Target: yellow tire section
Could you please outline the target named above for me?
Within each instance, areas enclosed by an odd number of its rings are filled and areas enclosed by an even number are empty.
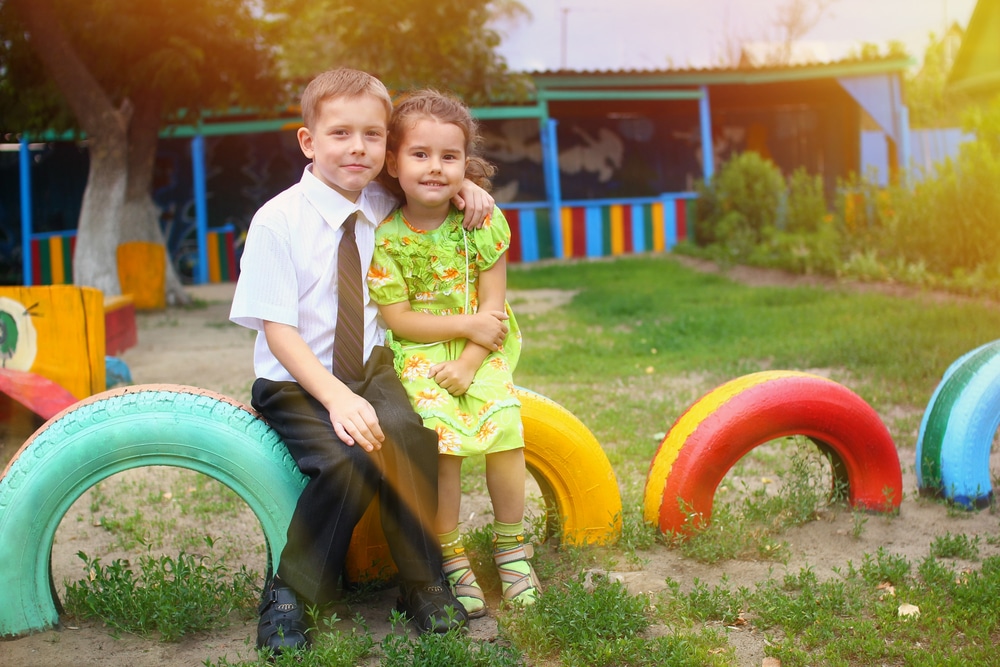
[[[547,513],[547,537],[561,536],[562,540],[571,545],[604,544],[616,540],[621,534],[622,504],[617,480],[608,458],[594,436],[581,421],[563,407],[542,395],[519,387],[516,392],[522,404],[521,413],[524,431],[526,468],[536,481],[542,493]],[[382,580],[396,572],[381,528],[377,507],[373,502],[355,528],[347,563],[348,578],[352,583]]]
[[[522,403],[522,421],[524,428],[526,466],[540,487],[551,517],[555,523],[550,523],[550,531],[561,530],[562,539],[572,545],[603,544],[616,540],[621,534],[622,504],[618,483],[610,462],[597,440],[585,425],[571,413],[546,397],[519,387],[518,396]]]

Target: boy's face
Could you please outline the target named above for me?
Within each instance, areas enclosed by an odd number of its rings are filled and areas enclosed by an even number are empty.
[[[298,139],[304,155],[313,162],[313,172],[316,177],[351,201],[356,201],[360,193],[381,171],[385,157],[388,115],[382,102],[372,96],[364,95],[357,97],[338,97],[324,101],[313,127],[298,129]]]

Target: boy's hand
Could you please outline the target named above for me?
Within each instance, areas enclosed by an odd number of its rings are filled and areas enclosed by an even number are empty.
[[[458,209],[464,212],[463,225],[467,230],[482,228],[494,210],[495,200],[489,193],[466,178],[462,187],[452,201]]]
[[[348,390],[344,395],[339,396],[334,408],[330,410],[330,418],[337,436],[348,446],[359,445],[366,451],[371,452],[381,449],[381,444],[385,437],[380,427],[377,415],[368,401]]]
[[[509,320],[506,311],[481,311],[470,316],[474,322],[473,327],[466,338],[470,341],[490,351],[497,350],[503,343],[509,330],[505,320]]]
[[[429,377],[435,380],[437,384],[448,391],[451,395],[458,396],[463,395],[472,384],[478,367],[464,362],[460,359],[443,362],[432,366],[429,372]]]

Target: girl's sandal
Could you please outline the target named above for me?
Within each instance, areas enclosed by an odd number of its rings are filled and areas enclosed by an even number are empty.
[[[459,547],[456,554],[443,560],[443,571],[454,595],[465,609],[469,618],[479,618],[487,614],[484,594],[478,582],[463,548]]]
[[[533,550],[531,545],[521,543],[515,546],[507,548],[494,548],[494,560],[497,566],[502,586],[503,596],[506,601],[524,605],[533,604],[541,590],[540,582],[532,566],[526,561],[533,556]],[[511,567],[516,563],[523,563],[527,568],[527,573],[520,571]]]

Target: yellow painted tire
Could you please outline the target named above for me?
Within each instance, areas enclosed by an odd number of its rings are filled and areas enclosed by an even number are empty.
[[[603,544],[617,540],[621,531],[622,502],[616,477],[607,456],[594,436],[581,421],[560,405],[541,395],[519,387],[516,392],[522,404],[521,413],[524,430],[526,467],[537,483],[542,493],[547,513],[547,537],[558,537],[570,545]],[[373,503],[355,529],[347,562],[348,577],[355,583],[385,579],[395,571],[382,531],[377,509]]]
[[[617,480],[607,456],[589,429],[569,411],[547,398],[523,388],[518,388],[518,397],[522,403],[521,413],[524,429],[526,466],[540,487],[550,515],[550,535],[559,529],[563,540],[572,545],[603,544],[616,540],[620,536],[622,504]]]
[[[806,435],[831,456],[835,483],[847,482],[851,506],[877,512],[897,512],[902,499],[902,477],[897,450],[884,423],[865,401],[842,385],[823,377],[792,371],[770,371],[747,375],[724,384],[699,399],[676,421],[659,447],[651,463],[644,492],[644,518],[647,523],[657,524],[662,532],[687,532],[710,522],[715,491],[729,469],[753,448],[768,441],[792,435]]]

